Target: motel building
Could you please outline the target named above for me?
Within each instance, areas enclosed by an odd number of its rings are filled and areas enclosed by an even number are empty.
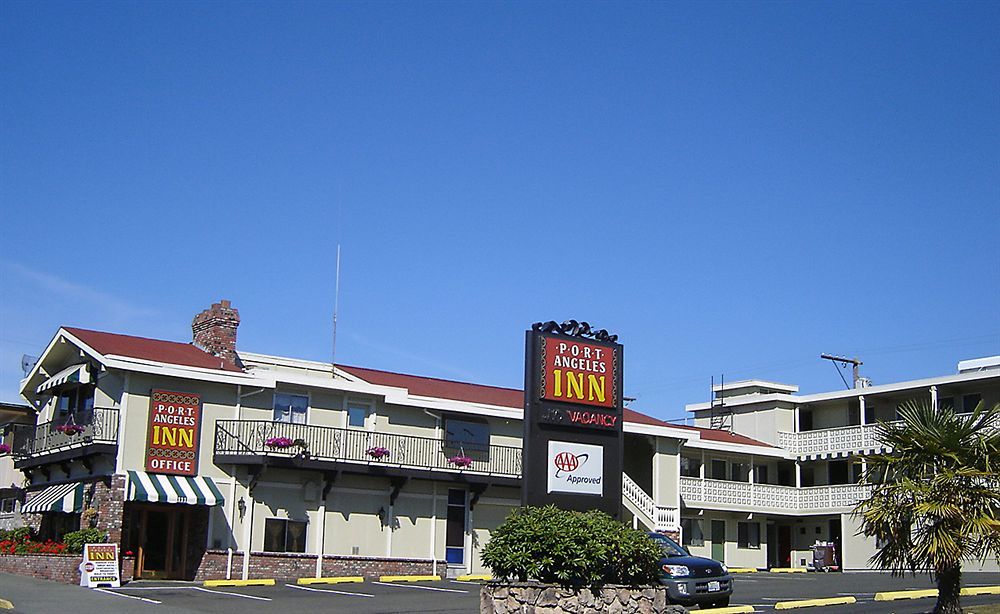
[[[521,501],[522,474],[548,468],[522,466],[523,391],[237,351],[238,311],[224,300],[194,317],[191,342],[165,341],[65,327],[59,329],[21,385],[21,394],[37,414],[33,424],[9,424],[4,435],[15,468],[24,475],[19,517],[47,538],[89,526],[105,530],[123,553],[123,577],[166,579],[279,578],[344,575],[427,574],[446,576],[487,572],[479,557],[492,532]],[[836,542],[845,569],[866,569],[875,544],[859,536],[849,510],[865,494],[857,484],[859,455],[878,449],[874,420],[893,418],[897,403],[919,396],[962,407],[1000,401],[1000,357],[962,363],[958,375],[816,395],[797,395],[796,387],[760,381],[740,382],[715,390],[713,402],[689,407],[695,426],[670,424],[626,408],[621,416],[624,430],[621,518],[640,528],[675,534],[696,554],[723,560],[732,567],[806,567],[812,560],[809,547],[816,541]]]

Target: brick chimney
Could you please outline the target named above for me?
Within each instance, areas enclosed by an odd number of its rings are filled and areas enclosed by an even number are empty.
[[[240,322],[238,310],[232,308],[229,300],[222,300],[218,303],[214,303],[211,307],[196,315],[192,322],[193,344],[235,365],[240,365],[236,349],[237,329]]]

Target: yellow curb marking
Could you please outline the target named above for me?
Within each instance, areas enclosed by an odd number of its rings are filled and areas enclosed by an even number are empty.
[[[996,594],[1000,594],[1000,586],[988,586],[986,587],[970,587],[961,589],[960,594],[964,596],[987,595]]]
[[[759,569],[753,568],[729,568],[729,573],[757,573]]]
[[[401,575],[397,576],[393,575],[387,575],[385,576],[380,576],[379,580],[382,582],[405,582],[428,581],[438,581],[442,578],[438,576],[430,575]]]
[[[300,585],[325,584],[356,583],[364,583],[364,578],[360,576],[349,576],[347,577],[318,577],[299,578],[296,583]]]
[[[846,597],[828,598],[793,601],[779,602],[774,605],[776,610],[781,610],[823,606],[834,605],[843,605],[856,603],[856,598],[851,595]]]
[[[698,612],[702,612],[714,614],[750,614],[755,611],[752,605],[742,605],[740,606],[734,606],[719,608],[715,608],[699,609]]]
[[[13,609],[13,605],[11,601],[4,599],[0,598],[0,609],[9,609],[7,610]]]
[[[773,573],[806,573],[808,569],[802,568],[772,568],[768,570]]]
[[[938,593],[937,589],[930,589],[926,590],[894,591],[877,593],[874,598],[875,601],[889,601],[909,599],[915,599],[933,597],[937,597]]]
[[[492,575],[488,574],[469,574],[467,575],[461,575],[457,576],[456,580],[461,581],[487,581],[492,580]]]
[[[271,586],[275,584],[275,579],[249,579],[247,580],[206,580],[203,585],[206,587],[228,587],[251,586]]]

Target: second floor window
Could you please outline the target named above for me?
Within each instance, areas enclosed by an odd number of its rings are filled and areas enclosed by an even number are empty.
[[[689,477],[700,477],[701,463],[700,459],[682,456],[680,460],[680,472],[682,476]]]
[[[365,427],[369,409],[366,405],[354,404],[349,404],[347,408],[347,425],[350,427],[356,427],[361,428]]]
[[[449,452],[462,454],[477,460],[488,460],[490,437],[490,430],[488,422],[483,422],[446,418],[445,423],[445,446]]]
[[[55,418],[58,420],[67,418],[73,414],[85,414],[93,411],[94,405],[94,390],[93,386],[77,386],[60,391],[55,400]]]
[[[281,393],[274,394],[273,420],[276,422],[283,422],[299,424],[305,424],[308,405],[308,397],[303,395],[297,395]]]

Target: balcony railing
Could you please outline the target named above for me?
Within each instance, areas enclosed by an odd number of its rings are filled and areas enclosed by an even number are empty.
[[[870,487],[854,484],[796,488],[788,486],[749,483],[687,477],[680,477],[681,496],[688,506],[717,504],[731,509],[748,510],[770,510],[793,513],[814,513],[821,510],[840,510],[854,507],[858,502],[870,496]]]
[[[28,457],[48,454],[95,444],[117,444],[119,425],[119,413],[118,409],[96,408],[91,411],[73,414],[69,417],[63,417],[36,425],[14,424],[11,434],[11,442],[12,454],[17,457]]]
[[[800,458],[821,458],[852,453],[864,453],[870,451],[886,451],[880,438],[877,423],[797,432],[778,432],[778,445],[788,450]],[[899,424],[901,421],[893,421],[888,424]],[[960,416],[968,416],[966,412]]]
[[[446,471],[514,478],[521,478],[522,459],[520,447],[494,445],[484,446],[454,446],[439,439],[382,432],[267,421],[223,420],[216,423],[214,454],[228,456],[307,457],[312,460],[341,462],[379,467]],[[283,448],[266,445],[275,438],[287,438],[293,441],[302,440],[306,447],[294,446]],[[471,464],[465,467],[457,465],[449,460],[457,455],[471,459]],[[379,458],[372,457],[376,448],[384,448],[389,453]]]

